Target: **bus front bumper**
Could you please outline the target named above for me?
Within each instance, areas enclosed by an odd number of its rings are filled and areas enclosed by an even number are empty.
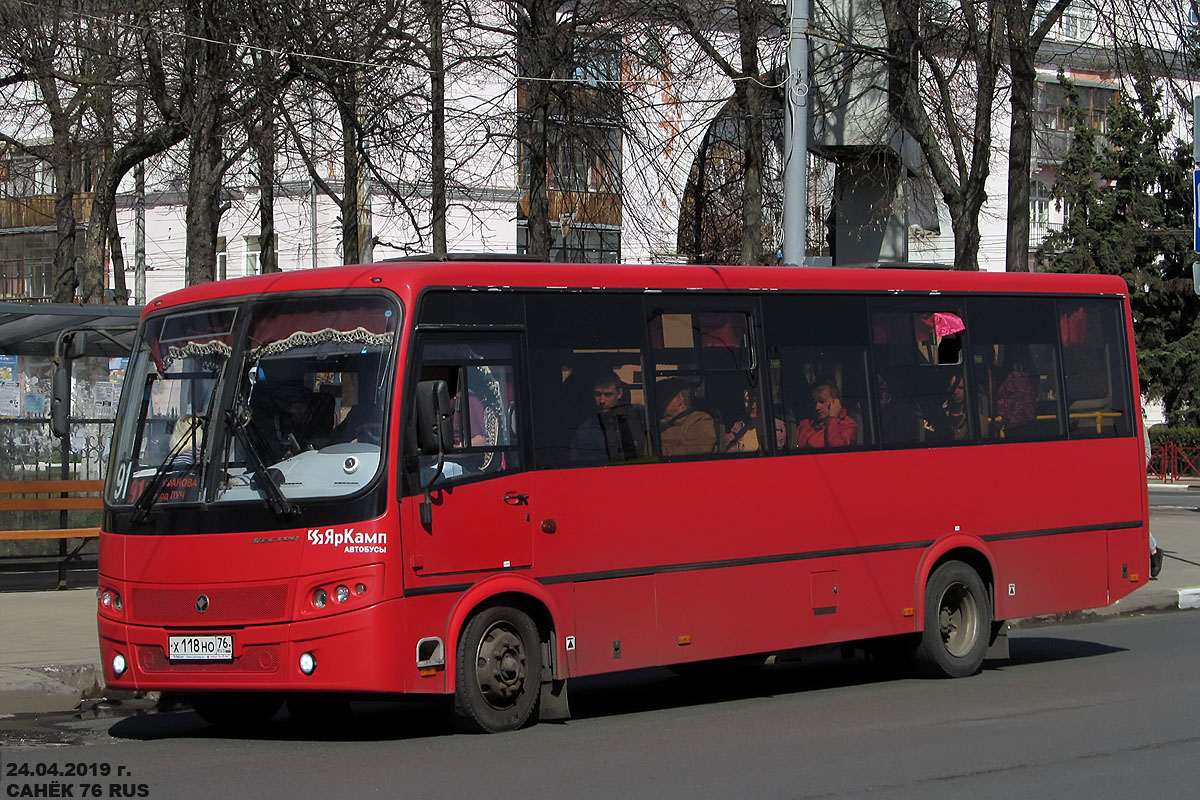
[[[275,691],[404,692],[401,647],[403,624],[400,601],[395,600],[329,617],[277,624],[190,631],[164,627],[131,625],[100,616],[98,622],[101,659],[108,687],[138,690],[244,690]],[[232,636],[232,655],[211,660],[177,659],[170,658],[170,636],[199,637]]]

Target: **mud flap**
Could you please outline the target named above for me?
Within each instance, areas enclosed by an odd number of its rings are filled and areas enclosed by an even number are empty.
[[[566,680],[550,680],[541,683],[541,689],[539,705],[539,721],[553,721],[570,719]]]
[[[985,655],[985,661],[1005,661],[1010,659],[1008,637],[1009,625],[1006,620],[992,623],[992,631],[988,649]]]

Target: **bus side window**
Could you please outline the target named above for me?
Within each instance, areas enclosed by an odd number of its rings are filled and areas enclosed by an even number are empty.
[[[529,357],[535,468],[586,467],[645,461],[650,452],[643,359],[645,324],[641,299],[638,295],[597,293],[564,295],[536,294],[526,296],[528,353]]]
[[[663,306],[651,309],[649,329],[654,371],[659,453],[666,458],[768,453],[766,433],[769,425],[762,401],[756,361],[753,353],[752,316],[748,310],[664,298]]]
[[[1056,439],[1064,434],[1061,400],[1062,396],[1057,357],[1055,311],[1053,300],[1042,298],[1005,298],[981,297],[968,299],[967,309],[977,401],[983,439],[993,441],[1021,441]]]
[[[446,380],[453,403],[451,422],[453,429],[453,446],[447,454],[441,481],[520,469],[520,453],[512,423],[516,416],[516,389],[512,345],[508,342],[433,342],[424,343],[419,380]],[[437,460],[433,455],[418,458],[422,480]]]
[[[871,306],[872,343],[876,367],[875,388],[880,427],[885,446],[904,447],[919,443],[940,442],[946,443],[974,441],[976,424],[969,397],[971,388],[967,381],[962,349],[966,328],[960,301],[949,298],[936,299],[899,297],[873,299]]]
[[[768,343],[767,355],[774,419],[782,421],[787,452],[810,451],[817,446],[838,448],[872,444],[875,440],[875,428],[871,417],[873,381],[869,380],[867,366],[868,333],[867,304],[865,298],[797,294],[767,297],[763,301],[765,337]],[[819,404],[833,409],[833,421],[826,422]]]
[[[1090,438],[1129,435],[1135,428],[1131,407],[1128,373],[1126,369],[1122,306],[1118,300],[1064,300],[1057,303],[1059,334],[1061,345],[1069,434],[1071,438]]]

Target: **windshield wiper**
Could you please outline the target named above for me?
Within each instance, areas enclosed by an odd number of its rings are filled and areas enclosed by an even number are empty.
[[[194,433],[180,437],[179,441],[171,448],[156,470],[150,481],[142,491],[135,502],[132,516],[135,523],[141,523],[146,519],[151,509],[158,500],[158,494],[165,477],[177,458],[186,446],[195,446],[196,439]],[[206,431],[209,416],[198,416],[194,418],[199,422],[201,428]]]
[[[254,483],[263,490],[270,508],[277,517],[286,519],[298,516],[301,512],[300,507],[287,498],[263,460],[261,454],[246,430],[251,416],[247,407],[240,411],[231,408],[225,412],[228,426],[234,433],[235,437],[242,446],[251,465]]]

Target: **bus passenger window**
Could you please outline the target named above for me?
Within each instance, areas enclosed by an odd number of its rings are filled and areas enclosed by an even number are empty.
[[[642,350],[645,336],[645,322],[641,298],[632,294],[568,294],[564,295],[534,294],[526,297],[535,468],[589,467],[642,462],[648,458],[650,451]]]
[[[1090,438],[1129,435],[1135,428],[1132,415],[1128,373],[1126,369],[1123,315],[1120,300],[1093,300],[1061,301],[1057,303],[1069,432],[1071,438]]]
[[[785,424],[787,452],[860,446],[874,442],[870,397],[873,382],[868,380],[867,361],[868,328],[866,300],[862,298],[821,295],[782,295],[763,299],[764,322],[771,393],[775,416]]]
[[[971,338],[973,371],[977,389],[982,438],[993,441],[1021,441],[1054,439],[1062,436],[1061,392],[1057,355],[1054,301],[1047,298],[980,298],[968,298],[967,312]]]
[[[650,337],[656,381],[654,389],[658,407],[658,430],[661,455],[666,457],[768,453],[766,415],[762,407],[758,376],[752,350],[752,318],[748,311],[694,308],[686,310],[660,309],[650,316]],[[777,447],[785,444],[786,434],[779,437]],[[698,305],[689,299],[681,304],[692,306]]]
[[[871,312],[872,343],[878,372],[876,383],[880,427],[885,445],[903,446],[921,442],[964,442],[974,440],[975,416],[970,401],[971,389],[966,376],[962,348],[966,327],[959,301],[946,298],[932,302],[928,299],[887,298],[873,300]],[[916,433],[912,433],[914,414],[917,419]]]

